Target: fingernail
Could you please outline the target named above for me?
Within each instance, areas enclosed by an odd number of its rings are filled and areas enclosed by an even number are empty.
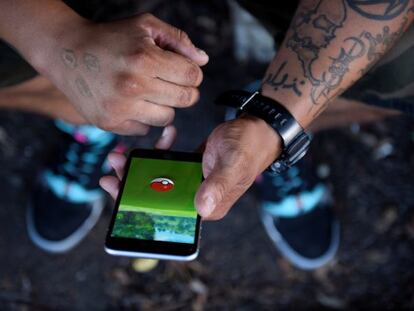
[[[108,154],[107,159],[109,163],[112,167],[114,166],[114,162],[117,162],[115,161],[114,160],[113,158],[110,154],[109,156]]]
[[[199,211],[200,215],[203,217],[208,217],[213,211],[215,207],[215,202],[214,198],[210,196],[206,196],[203,200],[204,203]]]
[[[197,48],[197,52],[201,55],[203,55],[207,56],[207,54],[204,50]]]
[[[162,138],[168,136],[169,128],[168,126],[164,128],[162,133],[161,136]]]
[[[119,155],[111,153],[111,154],[108,155],[107,159],[110,165],[114,168],[118,166],[120,166],[122,165],[120,160]]]

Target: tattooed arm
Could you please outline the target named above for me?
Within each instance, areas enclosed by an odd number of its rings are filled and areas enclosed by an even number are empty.
[[[181,108],[193,105],[198,99],[198,87],[202,80],[201,66],[207,63],[208,57],[204,52],[196,48],[184,32],[165,23],[149,14],[145,14],[119,21],[99,24],[88,21],[79,16],[61,1],[51,0],[0,0],[0,37],[15,47],[27,61],[64,93],[84,119],[101,128],[123,134],[145,134],[148,130],[148,126],[166,126],[174,120],[174,108]]]
[[[325,109],[329,102],[345,90],[375,63],[394,43],[412,22],[414,17],[414,1],[410,0],[393,1],[381,0],[302,0],[290,28],[276,56],[271,63],[263,80],[262,91],[263,95],[275,99],[287,108],[304,128],[308,127],[317,116]],[[196,204],[200,214],[208,219],[217,219],[223,217],[238,198],[250,187],[256,176],[268,166],[281,152],[281,144],[279,136],[262,120],[247,116],[219,125],[209,137],[203,159],[203,170],[206,178],[196,195]]]
[[[279,52],[268,69],[263,84],[263,95],[274,98],[286,106],[304,127],[308,126],[326,107],[330,101],[348,88],[366,72],[396,41],[412,22],[414,15],[412,8],[414,2],[410,0],[393,1],[319,0],[307,0],[302,2],[298,10]],[[286,79],[282,82],[283,75],[287,75]]]

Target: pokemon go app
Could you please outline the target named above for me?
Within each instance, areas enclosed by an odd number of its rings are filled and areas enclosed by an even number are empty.
[[[112,233],[112,237],[130,238],[181,243],[194,243],[197,218],[197,214],[194,204],[194,198],[197,190],[202,180],[202,172],[201,163],[158,159],[138,158],[132,158],[130,167]]]

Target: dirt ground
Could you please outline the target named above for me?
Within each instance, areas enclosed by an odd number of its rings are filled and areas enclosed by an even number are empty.
[[[414,309],[414,197],[412,172],[414,168],[414,131],[413,120],[407,117],[400,117],[366,126],[355,126],[322,133],[314,138],[312,153],[318,162],[326,164],[330,169],[329,181],[334,189],[337,210],[342,223],[342,236],[340,249],[335,259],[327,266],[312,272],[299,271],[279,256],[263,229],[258,216],[259,201],[253,187],[236,205],[224,220],[204,224],[200,256],[196,261],[188,263],[163,262],[147,274],[135,272],[129,259],[104,254],[103,242],[112,208],[110,200],[101,220],[84,242],[66,255],[48,255],[32,245],[27,236],[25,224],[25,214],[29,194],[37,173],[53,158],[58,135],[51,121],[38,116],[13,112],[0,111],[0,118],[0,274],[0,310],[257,310],[324,309],[329,310]],[[174,150],[193,150],[205,139],[214,126],[223,120],[224,111],[213,106],[213,100],[222,90],[242,87],[247,83],[261,77],[264,68],[255,64],[242,64],[235,61],[231,52],[231,33],[225,29],[217,33],[212,25],[220,25],[220,19],[201,23],[210,27],[211,32],[197,39],[212,56],[210,64],[205,70],[205,79],[201,91],[201,100],[196,107],[177,113],[179,136]],[[155,130],[147,137],[134,140],[137,146],[149,147],[160,132]],[[207,14],[200,9],[197,14]]]

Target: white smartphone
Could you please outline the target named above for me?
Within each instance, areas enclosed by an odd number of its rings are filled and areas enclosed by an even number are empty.
[[[105,250],[110,254],[115,255],[170,260],[189,261],[195,259],[198,255],[201,220],[194,206],[194,197],[202,181],[201,154],[155,150],[134,149],[129,155],[119,193],[109,227],[105,243]]]

